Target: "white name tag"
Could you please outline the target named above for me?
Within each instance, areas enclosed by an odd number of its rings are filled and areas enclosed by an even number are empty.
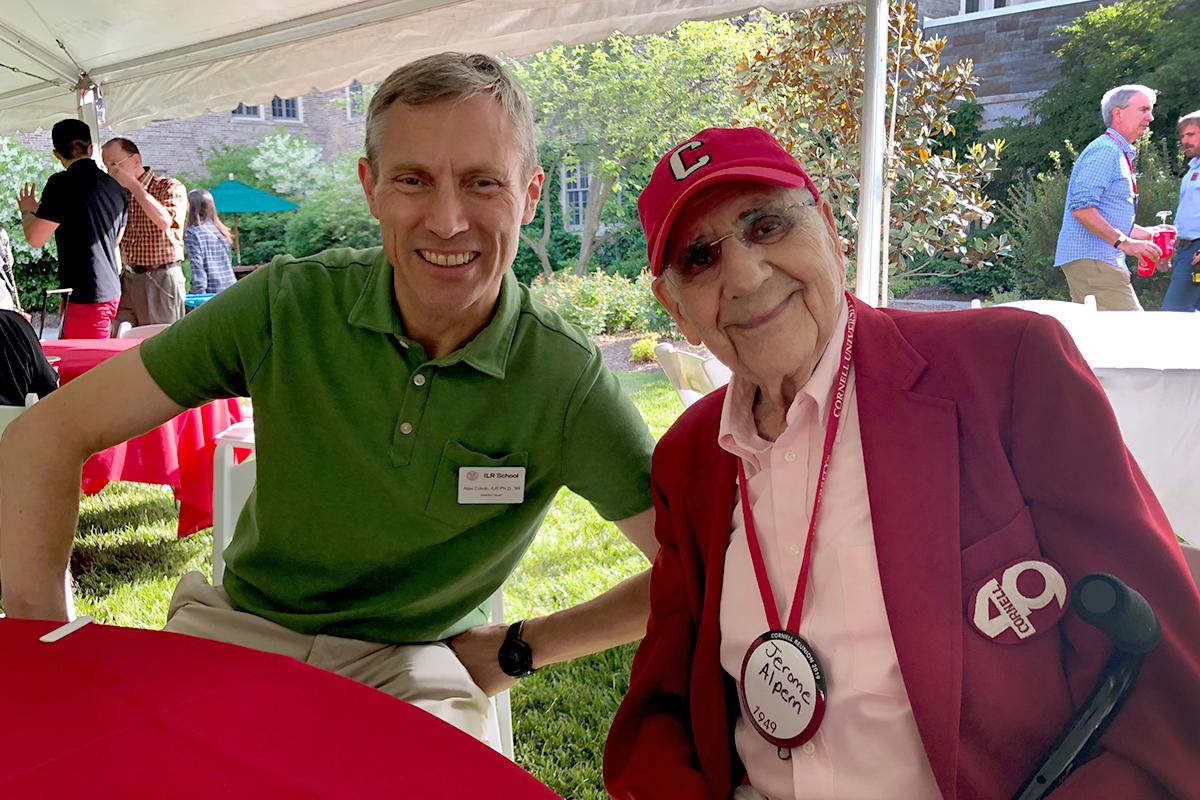
[[[523,503],[526,467],[461,467],[459,471],[458,488],[458,503],[463,504],[514,504]]]

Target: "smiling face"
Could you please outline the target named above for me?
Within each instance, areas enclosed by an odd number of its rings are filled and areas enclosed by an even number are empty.
[[[810,376],[832,334],[844,299],[844,258],[829,204],[824,201],[814,207],[806,190],[782,189],[749,182],[728,182],[699,191],[680,211],[668,237],[664,262],[670,266],[654,282],[655,294],[693,345],[702,343],[735,372],[761,386],[790,377],[802,385]],[[703,281],[680,282],[672,275],[681,253],[741,230],[765,213],[795,205],[793,226],[783,238],[770,244],[747,245],[737,235],[722,242],[720,257]]]
[[[379,140],[377,164],[359,160],[359,176],[372,214],[379,220],[384,250],[394,270],[395,293],[408,334],[421,341],[423,332],[455,328],[465,332],[461,345],[486,324],[494,308],[503,274],[514,261],[519,241],[519,228],[533,219],[543,179],[540,167],[531,175],[522,165],[522,152],[516,142],[512,124],[496,100],[482,94],[464,101],[447,100],[415,107],[396,102],[388,110]]]
[[[1131,143],[1137,140],[1148,128],[1154,118],[1153,111],[1155,100],[1143,92],[1136,92],[1131,97],[1125,107],[1112,109],[1112,128],[1117,131]]]

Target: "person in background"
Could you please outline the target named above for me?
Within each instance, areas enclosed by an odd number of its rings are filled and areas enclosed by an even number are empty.
[[[1172,264],[1173,273],[1164,300],[1163,311],[1195,311],[1200,308],[1200,283],[1194,283],[1192,277],[1194,268],[1200,264],[1200,109],[1182,117],[1178,122],[1177,131],[1181,141],[1181,148],[1189,160],[1189,168],[1181,183],[1179,204],[1174,218],[1177,229],[1177,236]]]
[[[59,288],[72,288],[66,313],[61,325],[59,339],[108,338],[121,295],[119,244],[126,224],[128,203],[125,193],[114,179],[104,173],[92,158],[93,148],[90,129],[82,120],[68,118],[54,124],[51,134],[55,156],[65,169],[50,176],[38,200],[33,185],[22,186],[17,197],[26,241],[35,249],[44,246],[53,234],[57,246],[59,265],[58,276]]]
[[[1087,295],[1094,295],[1099,310],[1142,310],[1132,286],[1126,256],[1158,261],[1162,252],[1151,240],[1157,231],[1157,226],[1148,228],[1135,224],[1138,196],[1137,181],[1133,166],[1137,156],[1133,143],[1145,133],[1154,118],[1155,89],[1130,83],[1107,91],[1101,100],[1101,111],[1106,130],[1084,148],[1072,168],[1055,257],[1055,267],[1062,268],[1073,302],[1082,303]]]
[[[43,352],[35,332],[30,324],[21,313],[3,308],[0,312],[0,405],[24,405],[26,395],[32,392],[43,398],[58,387],[58,378]]]
[[[0,309],[22,311],[14,271],[14,259],[9,235],[6,229],[0,226]]]
[[[203,189],[195,189],[188,193],[188,210],[184,236],[185,251],[191,266],[191,294],[215,294],[232,285],[235,281],[231,259],[230,245],[232,236],[230,231],[219,218],[211,193]]]
[[[186,291],[182,267],[184,226],[187,210],[187,194],[185,186],[176,179],[158,174],[144,165],[137,145],[129,139],[118,137],[108,141],[101,150],[108,173],[129,193],[129,223],[121,246],[124,268],[121,274],[121,302],[115,317],[116,322],[129,322],[135,326],[172,323],[183,316]]]

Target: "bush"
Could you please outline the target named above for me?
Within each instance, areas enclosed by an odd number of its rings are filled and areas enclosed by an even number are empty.
[[[35,183],[39,195],[49,176],[55,172],[57,166],[48,154],[35,154],[11,137],[0,137],[0,224],[8,231],[14,258],[14,271],[22,304],[27,308],[39,308],[44,289],[57,287],[57,252],[53,236],[44,248],[32,249],[25,239],[15,198],[22,184]]]
[[[552,281],[540,276],[531,283],[531,293],[535,299],[560,314],[563,318],[579,327],[589,336],[634,331],[662,330],[669,326],[671,320],[660,308],[650,289],[648,275],[644,274],[633,280],[619,276],[598,272],[577,276],[568,269],[556,273]]]
[[[298,201],[310,197],[315,190],[326,183],[330,176],[330,166],[324,163],[320,147],[302,136],[292,134],[281,128],[260,141],[249,164],[256,178],[271,191]],[[349,174],[356,175],[356,165]]]
[[[630,360],[635,363],[653,363],[657,361],[654,347],[658,344],[658,335],[651,335],[638,339],[631,347]]]
[[[366,248],[381,245],[379,224],[371,214],[357,178],[357,152],[347,151],[339,156],[288,221],[286,233],[286,252],[299,257],[309,255],[334,247]]]

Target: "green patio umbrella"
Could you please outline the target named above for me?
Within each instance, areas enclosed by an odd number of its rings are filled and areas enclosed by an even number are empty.
[[[237,214],[244,213],[278,212],[297,210],[300,206],[289,201],[235,180],[231,174],[229,179],[213,187],[209,190],[213,198],[216,209],[220,215],[232,215],[234,224],[234,236],[237,252],[237,264],[241,264]]]

